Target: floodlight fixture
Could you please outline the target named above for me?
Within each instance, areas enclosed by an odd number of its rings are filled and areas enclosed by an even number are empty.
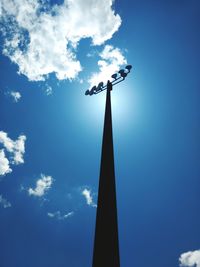
[[[123,77],[124,79],[127,75],[127,73],[123,72],[121,74],[122,79]]]
[[[118,75],[116,73],[111,76],[114,80],[116,80]]]
[[[126,72],[124,71],[126,70],[122,69],[121,70],[120,69],[118,73],[120,73],[120,75],[121,75]]]
[[[89,95],[90,93],[90,91],[88,90],[86,90],[85,95]]]
[[[131,68],[132,70],[132,65],[128,65],[124,68],[127,69],[130,73]]]
[[[127,65],[124,69],[119,70],[118,73],[114,73],[111,77],[115,80],[110,81],[112,82],[108,81],[112,84],[112,86],[117,84],[123,81],[127,76],[130,72],[130,71],[132,68],[132,66],[131,65]],[[107,85],[106,84],[105,86],[103,82],[101,82],[97,85],[99,86],[93,86],[91,90],[86,90],[85,95],[90,95],[90,96],[94,94],[97,94],[107,89]]]
[[[104,82],[100,82],[97,87],[97,91],[98,91],[102,89],[104,84],[102,83]]]
[[[93,86],[91,90],[90,89],[89,94],[90,96],[96,93],[96,91],[97,87],[95,86]]]

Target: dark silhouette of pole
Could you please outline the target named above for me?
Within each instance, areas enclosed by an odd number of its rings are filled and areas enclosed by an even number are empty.
[[[117,84],[125,80],[126,76],[129,74],[132,67],[131,65],[127,65],[125,69],[121,69],[119,72],[112,75],[113,80],[107,82],[107,85],[104,85],[102,81],[97,86],[93,86],[90,90],[86,90],[85,94],[90,96],[98,94],[103,91],[107,89],[106,101],[103,136],[101,161],[99,183],[98,198],[98,202],[96,218],[96,223],[94,243],[93,258],[93,263],[92,267],[120,267],[119,243],[118,234],[118,224],[117,213],[116,192],[115,177],[114,160],[113,141],[112,124],[111,97],[112,87]]]
[[[107,86],[106,106],[105,110],[104,127],[102,147],[100,174],[99,184],[98,201],[97,211],[96,218],[96,224],[94,245],[93,258],[93,267],[119,267],[120,265],[118,230],[117,210],[116,195],[115,175],[114,164],[113,140],[112,125],[111,98],[112,83],[108,81]]]

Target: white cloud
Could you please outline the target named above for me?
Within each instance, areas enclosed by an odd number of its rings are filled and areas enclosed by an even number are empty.
[[[100,72],[94,73],[92,75],[88,81],[90,84],[90,86],[98,85],[99,82],[103,82],[105,83],[109,80],[111,79],[111,75],[119,71],[120,67],[125,64],[127,64],[127,62],[122,52],[119,48],[114,48],[114,47],[110,45],[106,45],[103,50],[99,55],[101,59],[101,60],[98,61],[99,71]]]
[[[24,163],[24,159],[23,156],[25,152],[25,146],[26,136],[24,135],[20,135],[17,140],[14,141],[10,138],[8,136],[6,132],[0,131],[0,144],[2,143],[4,147],[11,155],[12,159],[11,163],[16,165]]]
[[[82,193],[82,194],[85,198],[88,205],[93,207],[97,207],[98,206],[94,203],[92,195],[91,190],[90,190],[86,188],[84,189],[83,189],[81,193]]]
[[[1,150],[0,151],[0,175],[4,175],[8,173],[12,172],[12,171],[11,167],[10,169],[9,160],[6,158],[5,153],[3,149]]]
[[[181,254],[180,259],[179,257],[180,265],[180,266],[184,266],[187,267],[191,266],[196,267],[200,267],[200,250],[194,250],[196,251],[191,251]]]
[[[28,79],[33,81],[44,80],[50,73],[54,73],[59,80],[66,79],[74,79],[82,69],[81,64],[76,56],[76,50],[80,40],[84,38],[91,38],[92,44],[97,45],[103,44],[107,40],[111,39],[113,34],[118,30],[121,24],[121,19],[119,15],[115,13],[112,8],[113,0],[64,0],[63,4],[50,6],[47,1],[31,0],[1,0],[0,15],[4,26],[2,30],[4,38],[4,45],[3,54],[9,57],[11,61],[17,64],[19,68],[19,73],[26,75]]]
[[[0,205],[4,207],[2,208],[10,208],[11,207],[11,203],[6,199],[2,197],[4,196],[0,195]]]
[[[20,93],[15,91],[11,91],[10,94],[10,95],[13,99],[13,101],[17,103],[20,99],[21,98],[21,94]]]
[[[53,213],[48,212],[47,215],[48,217],[53,218],[60,220],[63,220],[68,218],[74,215],[74,212],[69,212],[65,214],[61,215],[61,212],[59,211],[57,211]]]
[[[31,195],[39,197],[43,196],[51,187],[53,182],[53,178],[50,176],[46,176],[43,174],[41,174],[41,178],[40,178],[36,181],[36,185],[35,189],[31,188],[28,189],[29,196],[30,195]]]

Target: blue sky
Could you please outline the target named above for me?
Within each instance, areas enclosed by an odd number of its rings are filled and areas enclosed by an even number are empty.
[[[92,1],[51,1],[47,2],[27,0],[0,0],[0,18],[1,22],[0,53],[0,209],[0,267],[91,267],[101,150],[105,97],[105,93],[89,97],[84,95],[85,90],[102,80],[106,82],[110,75],[128,63],[133,65],[133,70],[124,83],[115,87],[112,93],[112,102],[115,160],[119,224],[121,266],[126,267],[134,266],[141,267],[152,266],[157,267],[200,266],[200,217],[199,213],[200,201],[200,144],[199,140],[200,128],[199,88],[200,82],[200,53],[199,19],[200,5],[199,0],[153,0],[115,1],[112,5],[110,0]]]

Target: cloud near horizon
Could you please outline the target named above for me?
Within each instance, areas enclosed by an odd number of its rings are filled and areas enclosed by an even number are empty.
[[[90,38],[92,45],[102,45],[108,40],[112,38],[113,34],[118,30],[121,24],[121,19],[119,15],[115,13],[112,7],[114,0],[76,0],[78,1],[64,0],[63,4],[50,6],[49,1],[29,0],[15,0],[9,1],[5,0],[1,0],[0,5],[0,20],[3,26],[1,30],[4,37],[3,52],[5,56],[9,57],[12,62],[18,65],[19,69],[19,73],[24,75],[31,81],[44,81],[50,73],[54,73],[59,80],[75,78],[82,69],[81,64],[76,55],[78,45],[80,40],[86,38]]]

